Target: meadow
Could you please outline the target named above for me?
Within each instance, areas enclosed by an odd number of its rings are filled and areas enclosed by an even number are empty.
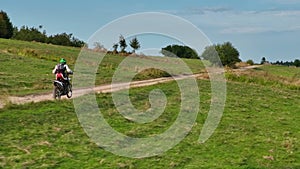
[[[210,82],[203,80],[199,81],[201,102],[200,109],[196,123],[189,135],[180,143],[172,149],[161,155],[142,159],[133,159],[115,155],[95,145],[84,132],[79,123],[71,101],[64,101],[59,103],[55,101],[28,104],[24,105],[10,105],[0,111],[0,129],[1,133],[0,166],[4,168],[133,168],[254,168],[300,168],[299,137],[299,93],[292,90],[252,85],[246,85],[242,83],[228,83],[227,101],[222,119],[217,129],[210,139],[202,145],[197,141],[209,108],[210,100]],[[175,82],[131,90],[131,99],[137,109],[144,110],[149,107],[148,93],[152,90],[158,88],[164,91],[168,99],[168,104],[162,116],[154,122],[143,125],[136,124],[124,119],[115,108],[110,94],[98,94],[97,98],[101,112],[109,124],[116,130],[133,137],[144,137],[163,132],[173,123],[179,110],[178,99],[180,95]]]
[[[251,84],[257,84],[265,86],[269,86],[281,88],[287,88],[293,90],[300,90],[300,69],[295,67],[291,67],[274,65],[265,65],[251,70],[234,72],[235,71],[228,71],[226,74],[227,79],[233,81],[246,83]]]
[[[252,70],[248,70],[244,72],[227,72],[227,98],[223,115],[218,127],[212,136],[204,144],[197,141],[210,107],[211,99],[210,80],[197,80],[200,96],[200,110],[197,117],[196,122],[191,131],[178,145],[161,155],[145,158],[137,159],[119,156],[106,151],[90,140],[80,124],[76,114],[72,100],[50,101],[20,105],[9,104],[0,110],[0,168],[192,168],[230,168],[253,169],[285,168],[289,169],[300,168],[300,132],[299,128],[300,118],[300,91],[297,82],[299,78],[299,69],[293,68],[273,66],[265,66]],[[0,39],[0,58],[1,62],[0,81],[1,91],[7,95],[21,95],[51,91],[51,81],[53,77],[51,71],[60,56],[68,56],[72,66],[80,50],[76,48],[68,48],[36,43],[4,40]],[[146,137],[162,133],[171,126],[178,116],[181,94],[175,81],[162,84],[134,89],[130,89],[130,100],[138,110],[145,111],[150,107],[149,100],[149,93],[157,88],[163,91],[168,101],[162,116],[152,122],[144,124],[138,124],[125,119],[116,109],[111,94],[99,93],[96,97],[101,112],[109,125],[118,131],[132,137]],[[96,83],[101,84],[109,83],[112,75],[117,66],[125,58],[115,55],[104,58],[98,71]],[[195,74],[203,71],[203,67],[198,60],[185,60]],[[151,79],[152,73],[146,72],[136,79]],[[18,52],[26,49],[33,50],[36,55],[23,54]]]
[[[53,88],[52,83],[54,76],[51,71],[58,62],[60,58],[65,58],[67,61],[70,68],[74,70],[74,64],[81,51],[80,48],[57,46],[34,42],[27,42],[12,40],[0,39],[0,91],[6,95],[16,95],[20,96],[30,94],[35,94],[49,92]],[[166,76],[171,76],[163,71],[160,71],[148,69],[138,73],[140,71],[145,68],[145,63],[153,64],[162,63],[169,65],[169,67],[178,67],[177,60],[172,58],[151,57],[139,56],[132,56],[127,58],[129,58],[132,65],[125,65],[124,70],[127,74],[130,72],[137,74],[133,80],[141,80]],[[95,83],[96,85],[107,84],[111,82],[115,71],[117,71],[119,64],[126,58],[118,55],[107,54],[106,56],[99,55],[99,60],[102,60],[97,69]],[[204,71],[204,66],[200,60],[183,59],[183,62],[188,65],[193,73],[199,73]],[[134,64],[139,66],[131,66]],[[86,65],[89,67],[94,65]]]

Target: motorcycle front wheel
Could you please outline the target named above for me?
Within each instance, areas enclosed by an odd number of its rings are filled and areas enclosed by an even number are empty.
[[[70,83],[67,88],[67,97],[70,98],[72,97],[72,85]]]

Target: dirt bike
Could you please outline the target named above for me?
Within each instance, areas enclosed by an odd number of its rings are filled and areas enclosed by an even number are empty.
[[[69,80],[66,80],[62,78],[64,76],[60,75],[55,77],[57,77],[56,80],[53,81],[54,88],[53,91],[53,98],[55,99],[59,99],[60,101],[61,97],[61,96],[65,95],[69,98],[73,97],[72,96],[72,87],[71,80],[68,76],[69,74],[73,74],[72,73],[68,73],[67,75],[67,79]]]

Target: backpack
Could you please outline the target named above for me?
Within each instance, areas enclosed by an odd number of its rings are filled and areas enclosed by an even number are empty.
[[[66,70],[66,66],[65,68],[64,64],[59,64],[58,63],[56,72],[59,73],[64,73]]]

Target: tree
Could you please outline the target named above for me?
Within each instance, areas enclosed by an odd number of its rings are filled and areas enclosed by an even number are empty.
[[[198,55],[196,51],[191,48],[187,46],[175,45],[169,45],[166,47],[162,48],[161,52],[164,56],[171,57],[187,58],[194,59],[198,59]]]
[[[133,49],[133,53],[135,53],[136,50],[140,48],[140,46],[139,42],[136,37],[134,38],[130,41],[130,45]]]
[[[245,62],[250,65],[254,65],[254,61],[250,59]]]
[[[262,57],[261,64],[265,64],[267,62],[265,57]]]
[[[299,67],[300,67],[300,60],[299,59],[295,59],[294,64],[294,66]]]
[[[126,51],[125,50],[127,46],[127,44],[125,38],[121,35],[120,34],[119,41],[120,47],[121,49],[121,53],[125,53]]]
[[[236,64],[235,63],[242,61],[239,58],[239,53],[237,49],[229,42],[226,42],[221,45],[219,44],[206,47],[204,51],[201,56],[204,59],[210,61],[213,65],[220,66],[225,65],[223,66],[228,66],[232,67]]]
[[[229,42],[225,42],[221,47],[219,51],[217,52],[222,54],[220,54],[222,64],[228,66],[232,67],[233,65],[234,67],[235,63],[242,61],[239,58],[239,53],[237,49],[233,47],[233,45]]]
[[[205,49],[201,56],[204,59],[209,61],[213,64],[217,66],[222,66],[222,62],[221,64],[218,53],[216,49],[218,47],[215,45],[211,45],[213,46],[209,46],[205,47]]]
[[[117,49],[119,45],[117,44],[119,43],[115,43],[114,45],[113,43],[113,53],[116,53],[114,54],[118,53]]]
[[[14,29],[12,23],[11,23],[9,18],[6,12],[2,11],[0,11],[0,38],[4,38],[8,39],[12,37],[13,35]]]

